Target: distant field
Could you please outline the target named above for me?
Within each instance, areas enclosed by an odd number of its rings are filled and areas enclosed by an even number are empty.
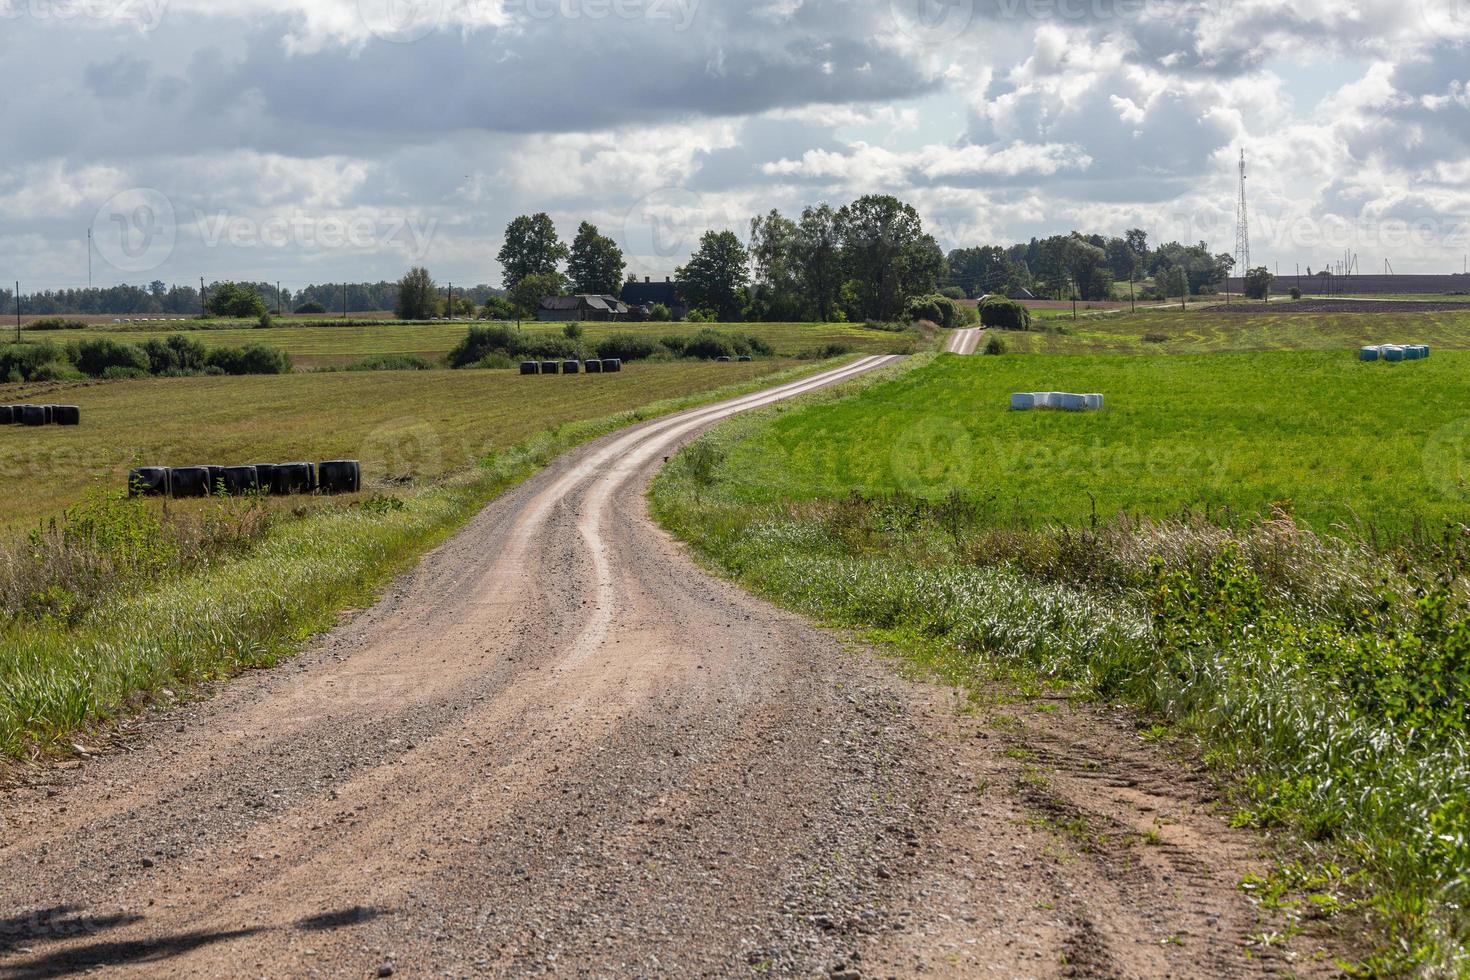
[[[1425,343],[1441,349],[1470,349],[1470,306],[1465,312],[1293,314],[1288,306],[1263,306],[1260,314],[1215,312],[1208,308],[1147,310],[1138,313],[1046,322],[1046,328],[1023,333],[1007,332],[1002,335],[1011,351],[1047,353],[1194,353],[1284,350],[1352,351],[1367,343]]]
[[[365,482],[443,474],[546,428],[575,420],[601,418],[659,401],[754,379],[788,368],[791,363],[771,360],[740,364],[682,363],[635,366],[618,375],[526,378],[504,371],[377,372],[165,379],[51,387],[0,385],[0,403],[43,400],[79,404],[85,424],[78,428],[0,427],[0,482],[10,491],[0,496],[0,534],[21,530],[80,498],[93,485],[121,488],[131,465],[245,464],[349,457],[363,460]]]
[[[195,330],[189,334],[209,347],[262,343],[285,349],[302,368],[341,366],[370,356],[415,354],[437,362],[469,331],[469,323],[404,324],[389,320],[375,326],[286,325],[265,329],[247,327]],[[831,344],[847,344],[858,352],[885,353],[907,349],[910,340],[906,335],[868,329],[859,325],[794,323],[745,323],[712,325],[721,331],[758,336],[770,343],[779,356],[792,356]],[[157,329],[123,329],[109,323],[85,330],[26,333],[26,340],[48,337],[59,342],[90,336],[107,336],[135,343],[180,332],[189,325],[159,324]],[[587,323],[582,325],[590,342],[614,332],[629,332],[656,338],[674,334],[691,335],[706,325],[690,323],[651,323],[609,324]],[[522,327],[529,333],[558,333],[565,325],[527,322]]]
[[[1103,520],[1123,511],[1166,517],[1187,508],[1264,515],[1279,502],[1319,530],[1360,519],[1392,533],[1406,531],[1418,517],[1432,523],[1470,520],[1470,352],[1446,351],[1425,362],[1401,365],[1363,364],[1338,353],[1292,352],[1151,358],[1108,355],[1070,356],[941,357],[935,363],[847,399],[780,415],[734,446],[719,476],[737,501],[756,503],[902,491],[937,499],[953,491],[986,501],[993,523],[1087,522],[1094,506]],[[1101,414],[1011,413],[1007,409],[1011,392],[1036,390],[1103,392],[1109,405]]]

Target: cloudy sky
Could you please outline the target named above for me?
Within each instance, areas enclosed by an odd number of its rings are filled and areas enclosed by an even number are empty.
[[[1249,155],[1254,264],[1318,267],[1352,249],[1364,271],[1460,272],[1470,234],[1470,0],[338,0],[0,0],[0,59],[9,81],[0,91],[9,137],[0,171],[0,279],[20,279],[24,290],[85,285],[91,226],[96,283],[257,279],[291,284],[398,277],[410,263],[426,263],[441,282],[500,282],[495,256],[506,221],[519,213],[548,210],[568,239],[584,218],[619,240],[638,274],[669,274],[705,227],[745,228],[752,214],[885,191],[911,200],[946,248],[1084,229],[1114,234],[1139,225],[1158,239],[1205,240],[1232,251],[1237,154]]]

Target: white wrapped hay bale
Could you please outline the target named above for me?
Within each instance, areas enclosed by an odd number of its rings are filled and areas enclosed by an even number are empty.
[[[1381,353],[1384,360],[1390,362],[1403,362],[1406,358],[1404,347],[1397,345],[1386,345],[1381,348]]]
[[[1036,408],[1036,396],[1032,393],[1016,393],[1011,396],[1011,411],[1029,411]]]
[[[1057,407],[1064,411],[1075,412],[1082,412],[1088,409],[1086,396],[1081,394],[1067,393],[1059,393],[1059,403]]]
[[[1360,349],[1359,356],[1361,361],[1368,362],[1374,362],[1380,360],[1380,348],[1377,346],[1366,346]]]
[[[1105,395],[1094,393],[1085,395],[1086,403],[1086,407],[1088,411],[1101,411],[1104,407]]]

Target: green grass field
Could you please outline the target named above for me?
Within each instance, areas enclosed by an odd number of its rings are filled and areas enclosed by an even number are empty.
[[[1025,332],[1006,332],[1001,334],[1011,351],[1055,354],[1097,352],[1166,354],[1287,350],[1351,351],[1365,344],[1396,343],[1424,343],[1438,348],[1470,349],[1470,307],[1463,313],[1390,313],[1296,314],[1287,306],[1263,308],[1261,313],[1219,313],[1207,307],[1187,309],[1159,309],[1130,314],[1047,320],[1044,328]]]
[[[413,476],[433,477],[468,466],[474,460],[554,425],[609,416],[663,399],[681,397],[763,377],[791,366],[785,361],[730,364],[682,363],[632,365],[616,376],[528,377],[505,371],[365,372],[242,377],[204,377],[71,385],[47,391],[34,386],[0,386],[0,403],[47,400],[80,405],[84,424],[78,428],[0,426],[0,472],[7,487],[35,489],[0,495],[0,532],[21,530],[82,497],[91,486],[124,487],[128,468],[137,465],[241,464],[360,457],[367,483]]]
[[[333,326],[316,321],[262,329],[244,325],[233,327],[214,322],[206,329],[185,330],[190,324],[137,325],[147,329],[102,324],[85,330],[33,331],[23,335],[29,340],[47,337],[59,342],[91,336],[105,336],[132,343],[183,332],[211,347],[263,343],[287,350],[299,368],[339,366],[373,356],[415,354],[437,362],[467,333],[470,323],[403,324],[385,319],[380,325]],[[832,344],[845,344],[860,352],[883,353],[909,349],[910,335],[868,329],[860,325],[793,323],[744,323],[709,325],[724,332],[758,336],[770,343],[779,356],[792,356]],[[690,323],[646,323],[612,324],[588,323],[582,325],[589,343],[612,333],[626,332],[656,338],[672,335],[690,335],[708,325]],[[563,324],[526,322],[522,328],[533,334],[560,333]]]
[[[1360,363],[1347,353],[1290,352],[1167,357],[1074,355],[961,358],[945,355],[931,365],[844,401],[785,415],[736,448],[722,471],[743,500],[764,501],[899,491],[935,498],[954,491],[988,501],[996,522],[1081,522],[1095,510],[1105,519],[1121,511],[1168,517],[1187,507],[1259,516],[1280,502],[1317,529],[1361,521],[1398,534],[1419,518],[1431,522],[1470,519],[1470,353],[1444,350],[1427,361],[1398,365]],[[1109,401],[1103,414],[1008,412],[1010,393],[1035,390],[1102,392]]]
[[[1361,960],[1343,964],[1348,976],[1464,976],[1470,943],[1470,774],[1466,705],[1470,700],[1470,529],[1443,526],[1470,519],[1470,351],[1442,350],[1427,362],[1364,365],[1342,350],[1160,356],[1069,354],[961,358],[948,354],[725,423],[679,454],[655,481],[653,514],[719,571],[759,594],[826,624],[854,630],[970,694],[975,706],[1048,692],[1134,708],[1139,730],[1207,763],[1228,791],[1220,798],[1235,825],[1271,831],[1282,862],[1243,885],[1288,916],[1289,928],[1322,926],[1350,940],[1326,948]],[[1008,411],[1010,393],[1040,389],[1106,393],[1109,407],[1097,415]]]

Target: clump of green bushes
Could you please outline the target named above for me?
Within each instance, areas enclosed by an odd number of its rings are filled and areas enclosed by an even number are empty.
[[[497,366],[509,366],[513,360],[553,360],[597,358],[617,358],[627,362],[661,358],[716,359],[720,357],[774,356],[774,349],[761,337],[732,334],[708,328],[691,335],[670,335],[656,341],[646,336],[625,332],[612,334],[588,345],[583,336],[525,334],[507,325],[471,326],[466,336],[447,354],[447,363],[454,368]]]
[[[419,355],[405,354],[403,355],[379,355],[363,359],[339,369],[350,372],[395,371],[425,371],[433,369],[433,364]]]
[[[912,299],[906,311],[910,322],[926,321],[947,329],[955,329],[973,325],[978,318],[975,310],[956,301],[954,297],[942,294],[935,294]]]
[[[33,331],[48,331],[85,329],[88,325],[83,321],[72,319],[65,319],[61,317],[45,317],[33,321],[25,325],[23,329]]]
[[[115,380],[156,376],[174,377],[207,374],[280,374],[292,371],[292,360],[284,350],[255,343],[239,348],[216,348],[208,350],[199,342],[180,334],[160,339],[151,339],[140,345],[104,337],[75,340],[63,346],[46,341],[35,343],[13,343],[0,347],[0,379],[14,383],[93,378]]]
[[[10,383],[23,382],[71,380],[82,378],[81,374],[67,358],[64,349],[48,341],[31,343],[10,343],[0,348],[0,379]]]
[[[980,305],[979,314],[981,324],[988,329],[997,329],[1019,331],[1031,330],[1032,318],[1029,310],[1017,302],[1002,298],[991,298]]]

